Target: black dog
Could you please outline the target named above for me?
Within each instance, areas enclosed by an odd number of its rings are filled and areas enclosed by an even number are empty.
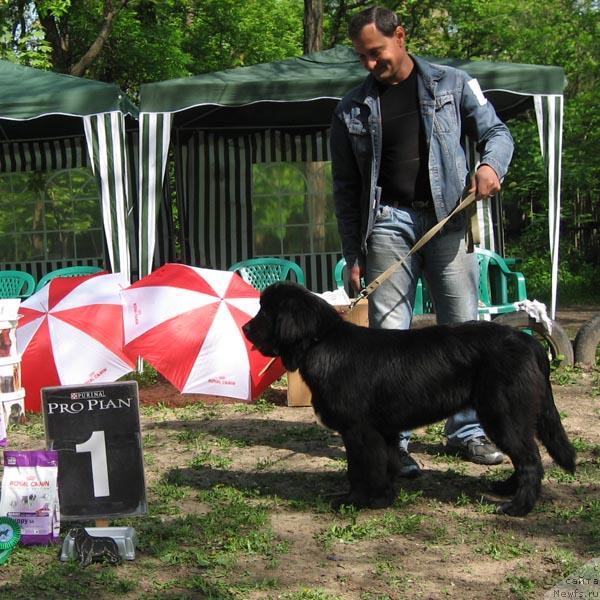
[[[69,534],[74,541],[74,546],[75,552],[80,562],[80,566],[85,567],[89,565],[93,562],[101,562],[105,561],[111,564],[120,564],[122,560],[118,548],[117,544],[113,538],[109,537],[93,536],[89,534],[83,526],[77,525],[69,530]]]
[[[469,407],[474,408],[489,438],[511,458],[515,471],[509,478],[495,486],[495,492],[514,496],[511,501],[500,506],[498,511],[510,515],[524,515],[531,511],[539,495],[543,471],[535,434],[561,467],[570,472],[575,471],[575,452],[563,428],[554,401],[549,378],[549,362],[543,347],[531,336],[510,327],[489,322],[473,322],[451,326],[438,326],[406,331],[368,329],[346,322],[333,307],[301,286],[288,282],[272,284],[261,293],[260,312],[243,327],[245,337],[266,356],[280,356],[287,370],[298,370],[312,393],[312,404],[317,415],[325,425],[341,434],[346,449],[350,490],[338,503],[377,508],[391,505],[396,497],[395,479],[399,469],[399,432],[439,421]]]

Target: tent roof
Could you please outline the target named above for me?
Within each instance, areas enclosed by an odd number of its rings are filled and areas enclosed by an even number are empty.
[[[94,114],[117,111],[134,116],[138,114],[137,109],[116,85],[32,68],[0,60],[0,140],[33,139],[68,136],[82,131],[81,117]]]
[[[161,112],[186,113],[175,115],[175,126],[184,127],[242,125],[287,125],[329,124],[332,107],[346,92],[364,79],[365,72],[353,50],[345,46],[337,46],[329,50],[282,61],[209,73],[191,77],[141,85],[140,112]],[[435,58],[433,62],[462,68],[478,79],[483,90],[504,119],[531,106],[531,96],[535,94],[562,94],[566,81],[563,69],[559,67],[483,61],[472,61]]]

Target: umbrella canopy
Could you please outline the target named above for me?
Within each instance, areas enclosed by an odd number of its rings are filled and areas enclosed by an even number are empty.
[[[269,367],[271,360],[252,348],[240,328],[259,310],[259,292],[234,273],[168,263],[123,291],[125,350],[133,357],[142,356],[183,393],[197,393],[249,400],[257,397],[267,386],[285,372],[279,360]]]
[[[46,286],[23,302],[20,307],[21,318],[17,330],[17,346],[22,355],[22,380],[26,393],[26,410],[39,411],[41,407],[40,394],[41,387],[98,382],[110,382],[133,370],[135,362],[123,353],[123,316],[121,290],[129,284],[123,274],[101,274],[54,279]]]

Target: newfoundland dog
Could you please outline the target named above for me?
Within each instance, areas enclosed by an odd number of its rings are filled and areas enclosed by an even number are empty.
[[[403,331],[370,329],[349,323],[329,304],[299,285],[289,282],[278,282],[266,288],[261,295],[259,313],[242,328],[247,339],[266,356],[281,357],[286,369],[298,370],[311,391],[314,410],[323,424],[341,434],[346,449],[350,490],[335,503],[376,508],[391,506],[396,496],[395,480],[399,469],[399,432],[434,423],[470,407],[474,408],[488,436],[512,460],[514,471],[509,478],[494,485],[494,491],[503,495],[513,495],[512,500],[499,506],[498,512],[518,516],[530,513],[539,495],[543,471],[540,455],[534,436],[538,437],[556,463],[569,472],[575,471],[575,452],[563,428],[554,401],[549,378],[549,362],[543,347],[531,336],[510,327],[484,321]]]

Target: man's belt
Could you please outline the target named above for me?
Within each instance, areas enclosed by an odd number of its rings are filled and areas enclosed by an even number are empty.
[[[380,206],[389,206],[393,208],[411,208],[415,210],[421,210],[428,209],[433,207],[433,201],[414,201],[409,203],[405,203],[396,201],[390,202],[382,202]]]

